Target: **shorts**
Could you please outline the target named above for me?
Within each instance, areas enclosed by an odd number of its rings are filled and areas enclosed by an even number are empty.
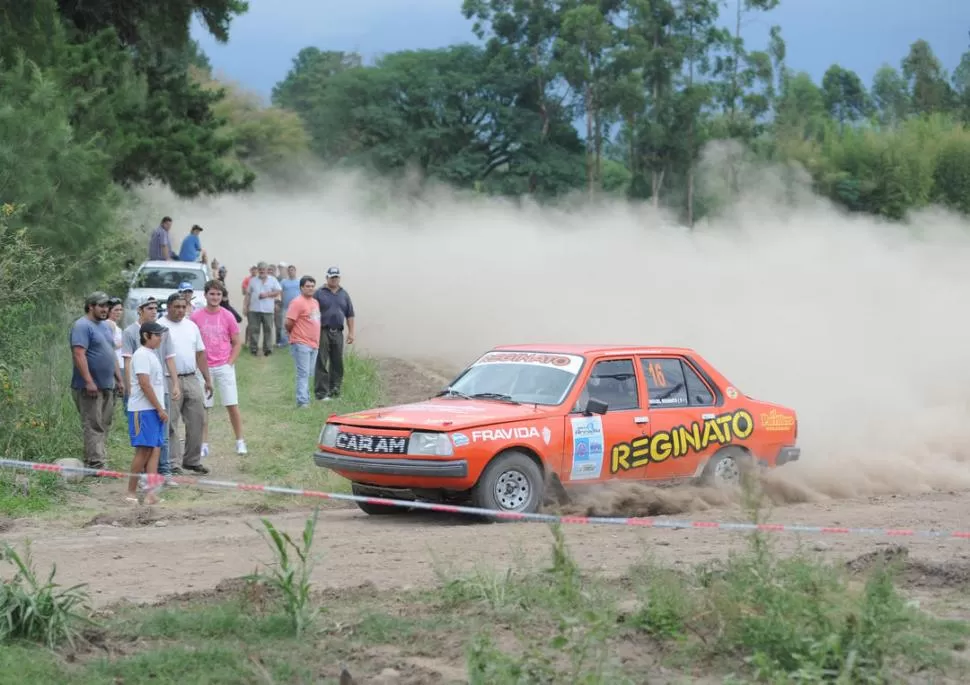
[[[156,409],[144,410],[127,412],[128,420],[130,444],[134,447],[162,447],[165,443],[166,428]]]
[[[218,391],[222,405],[226,407],[238,405],[238,393],[235,370],[233,365],[226,364],[216,367],[210,367],[209,372],[213,387],[213,393],[211,397],[204,397],[204,406],[209,409],[214,405],[215,395]]]

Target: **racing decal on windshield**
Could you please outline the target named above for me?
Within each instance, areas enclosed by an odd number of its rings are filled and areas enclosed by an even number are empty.
[[[789,414],[779,413],[776,409],[772,409],[768,412],[760,415],[762,426],[767,431],[786,431],[791,429],[795,422],[795,418]]]
[[[583,358],[578,356],[563,354],[530,353],[522,352],[490,352],[481,357],[474,365],[480,365],[494,363],[504,363],[525,364],[555,367],[576,374],[582,364]]]
[[[702,452],[712,445],[725,445],[737,440],[745,440],[752,434],[754,427],[753,417],[748,411],[741,409],[699,422],[695,421],[687,425],[679,425],[668,431],[659,431],[651,435],[636,438],[629,442],[618,443],[611,448],[611,473],[644,467],[651,463],[661,463],[670,458],[681,458],[689,454]]]
[[[337,436],[335,443],[335,447],[346,451],[375,454],[407,454],[407,438],[357,434],[340,431]]]
[[[575,417],[571,419],[573,444],[573,454],[570,480],[596,479],[600,476],[604,459],[604,443],[601,417],[597,415],[590,417]]]

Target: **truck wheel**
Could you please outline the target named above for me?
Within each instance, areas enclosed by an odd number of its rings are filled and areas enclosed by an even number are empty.
[[[528,513],[537,512],[543,500],[544,484],[541,470],[531,458],[522,452],[511,450],[498,455],[488,464],[471,493],[471,500],[474,507],[505,512]]]
[[[367,514],[372,516],[387,515],[398,515],[413,511],[408,507],[389,505],[383,505],[374,503],[359,501],[354,501],[360,509]],[[356,483],[352,483],[352,494],[361,497],[369,497],[374,496],[366,487],[360,486]]]
[[[715,454],[706,465],[700,479],[703,485],[719,487],[739,487],[744,476],[752,470],[752,459],[743,449],[731,446],[722,449]]]

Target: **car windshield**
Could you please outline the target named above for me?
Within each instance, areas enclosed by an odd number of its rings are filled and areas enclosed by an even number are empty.
[[[134,288],[143,288],[177,290],[180,284],[184,282],[189,282],[194,290],[204,290],[205,278],[202,269],[181,269],[177,267],[145,267],[136,274],[133,285]]]
[[[489,352],[466,369],[445,393],[477,398],[496,399],[530,404],[557,405],[564,400],[583,364],[583,357],[573,355],[532,352]]]

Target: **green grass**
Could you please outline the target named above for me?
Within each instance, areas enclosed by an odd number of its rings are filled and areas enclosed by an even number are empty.
[[[944,674],[958,682],[969,675],[952,656],[964,651],[969,630],[966,622],[940,620],[909,605],[897,584],[897,568],[878,564],[861,576],[803,553],[785,559],[775,554],[761,537],[752,535],[747,549],[718,564],[679,572],[657,564],[638,564],[621,578],[609,580],[580,572],[557,528],[552,527],[551,555],[545,567],[478,571],[461,577],[443,577],[435,590],[380,592],[364,589],[316,594],[312,600],[319,616],[298,634],[286,609],[286,595],[271,585],[241,582],[207,597],[182,598],[156,608],[121,608],[100,623],[87,648],[46,650],[15,642],[0,646],[0,683],[41,682],[76,683],[334,683],[342,663],[362,683],[389,667],[408,674],[416,682],[468,682],[484,685],[516,685],[530,683],[632,684],[652,681],[691,682],[704,676],[715,682],[814,683],[894,683],[915,672],[929,678]]]
[[[244,460],[242,470],[251,481],[295,487],[349,491],[349,483],[331,472],[314,465],[312,457],[323,424],[330,414],[351,412],[378,405],[382,399],[382,389],[375,362],[349,350],[345,356],[345,376],[342,397],[328,402],[311,401],[311,409],[297,411],[295,397],[295,370],[292,358],[287,351],[277,349],[269,358],[253,357],[244,351],[237,365],[237,374],[239,378],[244,429],[251,458]],[[228,436],[228,420],[214,411],[215,422],[223,425]]]
[[[284,347],[269,357],[252,357],[245,349],[236,363],[244,430],[250,454],[240,462],[239,475],[247,481],[294,487],[349,492],[349,482],[313,464],[312,456],[322,425],[331,413],[346,413],[380,404],[382,390],[375,360],[356,355],[350,348],[345,357],[344,396],[329,402],[313,402],[309,411],[295,409],[295,372],[292,358]],[[48,462],[64,457],[82,458],[81,427],[70,391],[71,361],[66,349],[55,348],[44,363],[22,378],[0,405],[0,437],[10,458]],[[56,514],[72,508],[71,493],[94,494],[99,485],[90,483],[66,484],[58,475],[0,470],[0,515],[13,517]],[[119,400],[108,444],[108,468],[125,471],[130,467],[132,453],[127,434],[127,422]],[[225,410],[217,404],[210,412],[210,444],[228,454],[234,454],[234,440]],[[199,494],[186,491],[168,495],[174,505],[193,503]],[[293,498],[279,497],[262,498],[272,504],[292,503]]]

